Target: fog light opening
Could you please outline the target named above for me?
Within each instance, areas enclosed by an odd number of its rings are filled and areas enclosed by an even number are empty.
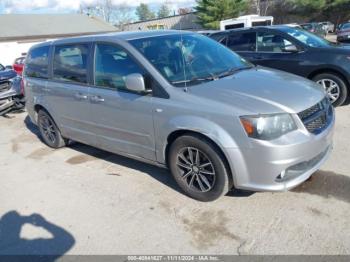
[[[286,170],[283,170],[276,178],[276,180],[283,180],[284,177],[286,173]]]

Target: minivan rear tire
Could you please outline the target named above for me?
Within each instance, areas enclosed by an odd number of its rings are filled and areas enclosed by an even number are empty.
[[[208,139],[192,134],[184,135],[176,139],[170,146],[168,161],[171,172],[175,180],[182,190],[190,197],[200,201],[206,202],[213,201],[228,193],[231,188],[230,184],[229,175],[230,173],[226,164],[224,157],[215,144]],[[196,160],[196,153],[198,153],[200,165]],[[190,161],[190,151],[192,151],[192,161]],[[190,172],[192,173],[184,179],[183,177]],[[191,179],[194,181],[191,187],[190,185]],[[185,157],[186,161],[183,161],[183,157]],[[209,173],[215,173],[213,175]]]
[[[41,137],[44,143],[50,147],[53,148],[57,149],[66,146],[68,140],[62,137],[61,133],[52,117],[44,110],[39,110],[38,115],[38,126]]]
[[[343,105],[347,98],[348,94],[348,89],[345,81],[341,77],[334,73],[321,73],[323,74],[319,74],[314,77],[313,76],[313,81],[317,82],[323,80],[331,80],[335,82],[338,85],[339,89],[339,95],[338,99],[333,102],[332,105],[335,107]]]

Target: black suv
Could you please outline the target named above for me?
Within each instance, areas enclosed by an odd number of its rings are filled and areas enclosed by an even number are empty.
[[[313,80],[322,85],[327,92],[334,106],[338,106],[345,103],[350,92],[350,45],[335,44],[306,31],[301,29],[285,26],[271,26],[269,27],[262,27],[246,28],[224,31],[212,34],[209,36],[225,45],[248,60],[258,65],[274,68],[296,74]]]

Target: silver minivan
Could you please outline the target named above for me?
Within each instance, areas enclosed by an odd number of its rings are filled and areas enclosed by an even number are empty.
[[[254,66],[222,45],[204,36],[192,32],[174,31],[149,31],[145,32],[129,32],[64,39],[39,44],[30,49],[24,71],[24,80],[27,109],[32,121],[38,125],[43,140],[49,147],[58,148],[65,146],[70,139],[112,152],[169,168],[174,178],[183,191],[191,197],[201,201],[212,201],[227,193],[232,188],[259,191],[281,191],[291,189],[309,178],[329,156],[332,146],[332,138],[334,123],[334,111],[323,89],[313,82],[284,72]]]

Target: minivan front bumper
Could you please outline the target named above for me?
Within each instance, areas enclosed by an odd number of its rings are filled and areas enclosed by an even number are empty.
[[[328,158],[332,149],[332,140],[335,120],[334,113],[327,128],[321,133],[317,135],[312,134],[304,130],[298,130],[289,134],[289,137],[284,140],[278,142],[274,142],[257,140],[251,140],[251,146],[246,148],[226,149],[226,152],[233,175],[235,187],[241,189],[257,191],[283,191],[291,189],[297,186],[309,178],[313,173],[317,171],[320,167]]]

